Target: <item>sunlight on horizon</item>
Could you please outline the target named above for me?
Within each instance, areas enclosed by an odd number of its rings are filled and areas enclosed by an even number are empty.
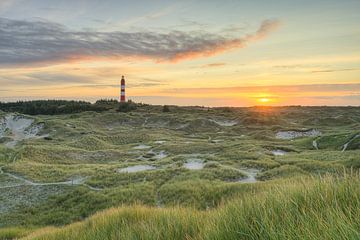
[[[258,102],[263,103],[268,103],[272,101],[271,99],[267,98],[261,98],[257,99]]]

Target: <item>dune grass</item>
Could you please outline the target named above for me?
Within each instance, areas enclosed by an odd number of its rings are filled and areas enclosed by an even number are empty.
[[[25,236],[30,234],[33,230],[32,229],[17,227],[13,227],[9,228],[6,228],[0,229],[0,240],[16,239],[21,237],[25,237]]]
[[[313,178],[285,180],[273,183],[268,191],[249,196],[240,196],[230,202],[216,209],[208,211],[201,211],[189,208],[157,208],[138,206],[114,208],[98,213],[84,221],[72,224],[62,228],[46,228],[37,230],[28,235],[24,239],[50,240],[81,239],[103,240],[108,239],[219,239],[300,239],[360,239],[360,179],[356,173],[351,176],[337,177],[326,176],[320,179]]]
[[[110,110],[102,113],[86,112],[53,116],[39,114],[34,120],[45,123],[41,134],[49,134],[49,138],[29,139],[18,143],[13,150],[3,145],[12,139],[8,132],[0,140],[0,231],[3,239],[25,236],[35,228],[43,228],[35,234],[42,234],[46,231],[52,240],[55,233],[64,234],[65,229],[74,228],[74,238],[92,239],[85,222],[92,221],[99,231],[106,227],[108,232],[96,232],[94,236],[113,238],[124,235],[124,239],[187,239],[259,239],[259,231],[265,239],[294,239],[297,232],[304,238],[323,238],[308,228],[317,224],[324,239],[332,239],[324,233],[331,222],[320,222],[320,218],[326,216],[327,220],[339,225],[349,239],[354,238],[345,228],[355,228],[354,221],[347,218],[341,223],[343,217],[337,212],[332,212],[333,206],[329,206],[330,214],[315,211],[312,216],[297,214],[299,218],[291,218],[281,211],[294,212],[291,201],[303,203],[294,195],[309,194],[304,197],[309,201],[310,188],[315,192],[316,184],[331,186],[330,180],[340,187],[339,179],[316,181],[310,178],[327,175],[343,176],[342,172],[360,168],[360,138],[352,138],[360,132],[360,108],[301,107],[233,108],[171,107],[171,113],[162,113],[162,106],[148,106],[144,105],[131,112],[125,113]],[[38,183],[68,181],[72,179],[84,179],[84,185],[64,186],[35,186],[5,187],[23,182],[8,175],[13,174]],[[301,131],[305,129],[316,129],[322,132],[322,136],[297,138],[291,140],[275,138],[278,131],[293,130]],[[246,168],[260,171],[256,177],[259,182],[254,184],[243,184],[237,182],[246,177]],[[155,166],[154,170],[129,173],[120,173],[119,169],[139,165]],[[200,170],[188,170],[183,164],[194,159],[204,162],[204,168]],[[125,208],[116,208],[99,214],[90,219],[63,229],[59,227],[86,219],[97,212],[121,205]],[[103,228],[97,223],[96,216],[105,215]],[[135,211],[139,216],[135,225],[129,219]],[[285,229],[284,228],[311,219],[299,225],[302,229]],[[286,155],[273,155],[273,150],[284,150]],[[233,126],[222,126],[221,121],[238,123]],[[116,219],[113,225],[106,220],[112,216]],[[246,233],[247,238],[237,233],[237,228]],[[342,152],[343,146],[352,139],[346,150]],[[168,224],[169,229],[163,229],[159,224]],[[145,149],[136,149],[140,145],[150,146]],[[318,145],[318,150],[312,145],[315,139]],[[288,224],[281,225],[282,216]],[[317,189],[320,194],[329,189]],[[185,220],[195,225],[190,227]],[[271,218],[279,222],[272,224]],[[162,152],[164,157],[156,158]],[[308,179],[299,182],[300,177]],[[268,214],[266,209],[274,209]],[[181,229],[177,233],[174,226]],[[122,222],[116,222],[120,216]],[[359,183],[353,175],[354,182]]]
[[[259,195],[254,199],[248,198],[242,201],[236,201],[219,211],[218,215],[220,221],[216,223],[216,227],[206,235],[205,239],[359,239],[360,235],[360,222],[359,218],[360,212],[359,178],[348,178],[342,179],[326,178],[319,181],[310,182],[304,181],[297,185],[289,184],[283,189],[275,189],[271,192],[264,195]]]

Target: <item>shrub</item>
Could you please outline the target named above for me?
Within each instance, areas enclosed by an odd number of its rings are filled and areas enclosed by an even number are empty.
[[[129,112],[137,109],[137,104],[133,102],[130,100],[127,102],[121,102],[120,101],[119,106],[117,110],[119,112]]]
[[[163,110],[161,111],[166,112],[170,112],[170,110],[169,106],[165,105],[163,106]]]

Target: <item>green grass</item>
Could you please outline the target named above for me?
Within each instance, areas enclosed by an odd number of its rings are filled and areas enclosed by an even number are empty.
[[[10,228],[9,234],[21,236],[23,230],[51,226],[59,227],[83,220],[99,211],[114,207],[125,206],[112,211],[127,211],[126,215],[131,215],[132,205],[139,204],[137,208],[156,218],[169,218],[165,222],[178,227],[192,238],[209,239],[224,239],[220,230],[227,227],[220,224],[220,219],[236,223],[223,212],[235,205],[243,206],[245,201],[259,203],[267,198],[286,202],[285,191],[308,194],[299,178],[321,177],[331,174],[335,177],[360,168],[360,138],[353,139],[345,152],[341,151],[343,145],[360,131],[360,108],[337,107],[211,108],[171,106],[171,112],[162,113],[163,106],[140,105],[136,110],[124,114],[111,109],[102,113],[90,112],[52,116],[45,115],[25,116],[45,124],[41,134],[49,134],[49,139],[29,139],[18,143],[13,150],[3,145],[10,140],[10,132],[0,139],[0,166],[4,171],[0,176],[0,228],[2,232]],[[2,187],[22,182],[11,177],[7,173],[18,175],[35,182],[59,182],[81,177],[85,179],[84,185],[64,186],[23,186],[11,188]],[[276,132],[290,129],[318,129],[323,134],[316,138],[320,150],[315,150],[312,144],[314,137],[304,137],[291,140],[276,139]],[[171,224],[168,214],[175,212],[186,218],[191,213],[199,223],[188,233],[189,226],[180,219],[173,219],[179,222]],[[246,177],[242,169],[254,168],[259,171],[257,184],[244,184],[237,182]],[[118,169],[137,165],[152,165],[156,170],[119,174]],[[204,169],[194,171],[184,168],[184,163],[192,159],[202,160],[204,164]],[[224,121],[238,121],[235,126],[222,126],[211,120]],[[288,153],[283,156],[273,156],[272,150],[282,150]],[[128,238],[141,239],[142,235],[132,232]],[[159,152],[165,152],[166,158],[155,158]],[[150,149],[135,149],[139,145],[148,145]],[[316,181],[306,180],[307,185],[314,187]],[[246,216],[255,229],[259,230],[253,220]],[[135,232],[135,227],[128,223],[127,229]],[[51,227],[41,231],[60,231]],[[101,188],[98,192],[86,186]],[[211,227],[220,228],[211,234]],[[151,234],[145,231],[155,239],[158,233]],[[249,202],[245,207],[254,207]],[[282,187],[284,192],[276,193]],[[245,216],[233,209],[240,216]],[[322,185],[330,185],[325,181]],[[156,206],[165,207],[160,210]],[[212,236],[208,236],[203,228]],[[247,225],[242,221],[241,226]]]
[[[210,230],[207,239],[358,239],[360,236],[360,223],[359,219],[360,213],[360,191],[358,176],[354,178],[337,179],[327,178],[320,181],[309,182],[305,181],[294,185],[289,185],[283,189],[275,189],[265,195],[261,195],[254,199],[249,198],[239,202],[235,202],[226,207],[219,213],[220,219],[213,231]]]
[[[22,237],[24,237],[33,231],[32,229],[25,228],[13,227],[11,228],[6,228],[0,229],[0,240],[4,240],[15,239]]]
[[[336,178],[328,176],[321,179],[310,179],[281,181],[274,184],[265,192],[244,196],[240,196],[230,202],[211,211],[200,211],[190,208],[155,208],[140,206],[113,208],[96,214],[85,221],[72,224],[63,228],[51,228],[39,229],[28,235],[25,239],[51,240],[80,239],[164,239],[241,239],[247,240],[268,239],[330,239],[360,239],[360,182],[358,174],[341,178]]]

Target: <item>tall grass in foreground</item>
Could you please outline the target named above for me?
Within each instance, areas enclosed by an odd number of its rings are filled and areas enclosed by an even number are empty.
[[[344,179],[326,178],[319,181],[310,182],[306,181],[298,184],[290,184],[285,187],[263,195],[259,195],[254,198],[248,198],[242,201],[235,201],[215,213],[215,217],[210,228],[201,236],[205,239],[307,239],[360,239],[360,180],[356,177],[347,177]]]
[[[26,236],[31,232],[31,229],[22,228],[18,227],[12,227],[8,228],[5,228],[1,229],[0,227],[0,239],[3,240],[13,239],[17,239],[21,237]]]
[[[41,229],[29,235],[26,239],[93,239],[97,240],[112,239],[240,239],[352,239],[360,239],[360,181],[359,176],[346,176],[342,178],[327,177],[320,179],[308,179],[300,181],[290,180],[279,183],[267,193],[260,193],[255,196],[242,198],[231,202],[212,211],[200,211],[182,208],[170,208],[164,209],[139,206],[115,208],[97,214],[83,222],[72,224],[63,228],[49,228]]]

